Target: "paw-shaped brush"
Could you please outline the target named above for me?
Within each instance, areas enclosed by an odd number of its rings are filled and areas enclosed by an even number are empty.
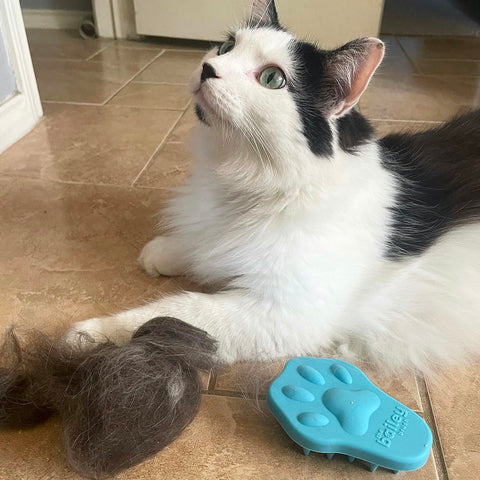
[[[270,385],[267,402],[271,411],[292,440],[301,446],[306,456],[312,451],[326,453],[330,460],[336,452],[347,456],[350,463],[356,458],[366,461],[373,472],[380,466],[392,470],[396,473],[402,470],[415,470],[423,466],[427,460],[432,446],[432,435],[428,426],[420,416],[376,387],[360,369],[346,362],[338,360],[307,357],[298,357],[289,361],[282,372]]]

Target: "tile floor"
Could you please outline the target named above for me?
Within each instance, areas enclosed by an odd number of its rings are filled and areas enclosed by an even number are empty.
[[[151,238],[155,222],[154,214],[168,194],[168,188],[180,184],[189,171],[190,157],[186,143],[194,120],[186,88],[189,74],[201,57],[203,47],[194,44],[169,42],[84,41],[71,32],[31,30],[28,35],[46,116],[30,134],[0,155],[0,224],[2,229],[0,255],[0,329],[12,323],[55,329],[78,320],[134,306],[162,292],[172,291],[186,285],[183,280],[149,278],[138,271],[134,262],[141,246]],[[379,470],[374,474],[339,457],[330,462],[320,455],[303,456],[264,409],[263,395],[267,382],[283,365],[268,366],[244,364],[218,375],[204,378],[205,392],[200,413],[182,437],[152,459],[117,477],[121,479],[326,479],[391,479],[391,473]],[[379,135],[397,129],[415,130],[440,123],[460,109],[480,105],[480,40],[447,38],[389,38],[386,60],[359,106],[373,121]],[[401,378],[390,378],[371,372],[377,384],[424,416],[433,429],[435,443],[432,456],[422,470],[399,475],[412,480],[477,480],[480,475],[480,417],[478,413],[480,378],[478,365],[445,372],[440,382],[432,383],[408,373]],[[59,422],[54,420],[34,429],[0,434],[0,480],[77,479],[66,467],[61,447]],[[242,396],[252,394],[248,379],[253,368],[266,382],[256,386],[260,392],[258,405]]]

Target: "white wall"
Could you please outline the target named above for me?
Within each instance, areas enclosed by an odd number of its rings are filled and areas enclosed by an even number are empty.
[[[6,45],[5,37],[3,31],[2,20],[0,16],[0,103],[6,98],[15,92],[16,88],[16,83],[15,74],[10,62],[7,52]]]

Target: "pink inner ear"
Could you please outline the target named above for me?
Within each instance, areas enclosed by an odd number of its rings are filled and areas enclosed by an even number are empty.
[[[333,115],[340,116],[357,103],[360,97],[368,85],[369,81],[383,59],[384,53],[384,43],[377,39],[372,38],[368,54],[364,61],[357,66],[352,80],[350,92],[347,96],[336,108]]]

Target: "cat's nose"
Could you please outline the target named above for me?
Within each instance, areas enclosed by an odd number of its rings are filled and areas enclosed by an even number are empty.
[[[219,78],[216,73],[214,68],[208,63],[204,63],[203,65],[203,69],[201,75],[201,81],[202,83],[206,80],[210,78]]]

